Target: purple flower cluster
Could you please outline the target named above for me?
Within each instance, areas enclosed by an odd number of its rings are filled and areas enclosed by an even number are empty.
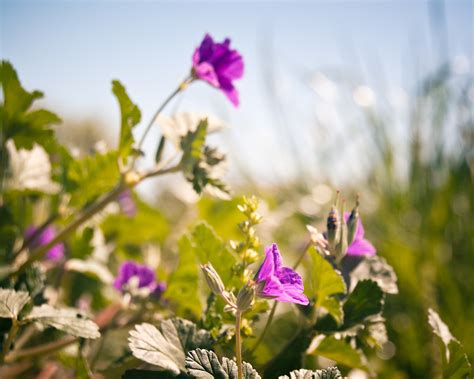
[[[132,191],[129,189],[127,189],[121,193],[118,197],[117,199],[121,210],[124,214],[131,218],[135,216],[137,212],[137,208],[132,196]]]
[[[308,298],[303,294],[304,288],[301,276],[291,268],[282,266],[282,259],[276,243],[266,248],[266,256],[254,279],[257,285],[257,296],[273,299],[283,302],[287,302],[305,305],[309,304]]]
[[[162,282],[157,282],[156,279],[155,273],[152,269],[145,265],[141,265],[132,261],[126,261],[120,266],[118,275],[114,282],[114,287],[118,290],[124,292],[131,289],[130,286],[136,286],[136,289],[148,289],[150,294],[151,294],[155,297],[160,297],[162,293],[166,290],[166,283]]]
[[[56,229],[53,225],[49,225],[43,229],[37,236],[33,238],[29,244],[30,248],[36,249],[49,243],[56,237]],[[45,257],[46,260],[54,261],[58,261],[64,258],[64,254],[65,248],[63,243],[58,243],[49,249],[46,254]],[[25,232],[25,241],[33,237],[33,235],[37,233],[38,229],[35,225],[30,225]]]
[[[358,217],[354,239],[348,247],[347,251],[347,255],[353,256],[374,255],[376,254],[376,250],[372,243],[366,239],[364,239],[365,230],[364,230],[361,219]],[[346,224],[350,216],[350,212],[344,212],[344,217]]]
[[[230,48],[230,39],[226,39],[221,43],[216,43],[209,34],[206,34],[200,45],[195,51],[192,58],[193,66],[193,76],[207,82],[211,85],[221,90],[235,106],[239,106],[239,95],[237,89],[233,86],[233,81],[242,78],[244,71],[244,65],[242,56],[237,51]]]

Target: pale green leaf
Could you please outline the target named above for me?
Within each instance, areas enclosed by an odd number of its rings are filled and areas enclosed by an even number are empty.
[[[354,290],[350,294],[343,306],[344,316],[344,328],[346,329],[356,324],[361,322],[368,317],[378,314],[382,311],[384,302],[384,294],[376,282],[369,280],[363,280],[358,282]]]
[[[63,331],[74,336],[79,337],[93,339],[100,337],[99,326],[92,321],[86,318],[77,309],[65,308],[55,308],[46,304],[39,306],[35,306],[26,318],[28,320],[38,322],[46,326],[50,326]]]
[[[351,282],[355,285],[359,280],[370,279],[376,282],[385,293],[394,294],[398,294],[397,277],[395,271],[387,262],[384,258],[377,255],[364,258],[360,264],[351,272]]]
[[[12,289],[0,289],[0,318],[8,318],[17,319],[20,312],[26,304],[30,301],[30,297],[28,293],[24,291],[16,291]]]
[[[296,370],[292,371],[289,375],[281,376],[280,375],[279,379],[342,379],[342,376],[339,370],[335,367],[328,367],[327,369],[323,369],[314,371],[304,369]]]
[[[324,357],[335,361],[343,365],[354,368],[360,368],[365,369],[364,357],[361,351],[354,348],[347,342],[341,339],[337,339],[333,336],[328,336],[323,338],[314,350],[311,351],[310,354]]]
[[[238,375],[237,374],[238,368],[236,362],[225,357],[222,358],[222,362],[220,362],[216,354],[212,351],[200,349],[196,349],[188,353],[185,361],[188,374],[195,378],[212,379],[214,378],[219,379],[237,379]],[[257,372],[250,364],[243,362],[242,367],[243,379],[260,379],[260,376]]]

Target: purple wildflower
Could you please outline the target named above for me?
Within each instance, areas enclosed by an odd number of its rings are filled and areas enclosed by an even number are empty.
[[[275,243],[266,248],[266,256],[254,279],[257,284],[257,296],[268,298],[283,302],[287,302],[305,305],[309,304],[309,300],[303,293],[304,288],[302,280],[299,274],[289,267],[283,267],[280,253]]]
[[[128,290],[141,289],[148,289],[150,294],[151,294],[155,297],[160,297],[166,288],[166,284],[162,282],[157,283],[154,271],[146,265],[141,265],[131,261],[126,261],[120,266],[118,275],[114,282],[114,287],[118,290],[124,292]],[[137,287],[135,288],[129,288],[131,287]]]
[[[40,233],[30,242],[29,246],[34,249],[47,244],[53,240],[56,236],[56,230],[53,225],[49,225]],[[64,258],[64,252],[65,248],[63,243],[58,243],[49,249],[45,255],[45,259],[52,261],[58,261]],[[37,232],[38,228],[30,224],[25,233],[25,239],[29,239]]]
[[[210,35],[206,34],[200,45],[195,51],[192,58],[193,66],[193,76],[205,81],[222,91],[235,106],[239,106],[239,97],[237,89],[233,86],[233,81],[239,79],[243,76],[244,68],[243,58],[237,51],[230,48],[230,39],[226,39],[221,43],[215,43]]]
[[[131,218],[135,216],[137,212],[137,210],[136,205],[133,199],[131,189],[127,189],[121,193],[118,197],[118,202],[121,209],[124,214]]]
[[[347,255],[353,256],[374,255],[376,254],[376,250],[372,243],[363,237],[365,233],[360,217],[357,221],[356,230],[353,242],[349,246],[347,250]],[[345,212],[344,217],[347,224],[350,216],[350,212]]]

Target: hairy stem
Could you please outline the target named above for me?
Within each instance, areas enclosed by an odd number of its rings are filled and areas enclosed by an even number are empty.
[[[147,126],[137,146],[137,149],[140,150],[145,140],[147,135],[151,129],[151,128],[159,115],[168,104],[174,97],[188,86],[191,82],[193,80],[192,77],[189,77],[184,80],[181,83],[165,100],[155,113]]]
[[[15,318],[13,319],[12,320],[12,325],[8,334],[3,343],[2,350],[0,354],[0,363],[3,363],[5,359],[5,355],[9,352],[12,342],[18,331],[19,327],[18,322],[16,318]]]
[[[243,378],[242,367],[242,354],[241,339],[241,335],[240,331],[241,327],[241,316],[242,316],[240,311],[237,311],[236,314],[235,334],[236,344],[235,351],[236,349],[236,357],[238,369],[238,379],[242,379]]]

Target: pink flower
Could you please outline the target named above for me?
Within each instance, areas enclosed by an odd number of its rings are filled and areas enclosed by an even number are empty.
[[[376,254],[376,250],[372,243],[363,237],[365,233],[360,217],[357,222],[356,230],[353,242],[349,246],[347,250],[347,255],[353,256],[374,255]],[[344,217],[347,224],[350,216],[350,212],[345,212]]]
[[[275,243],[266,248],[266,257],[255,277],[257,292],[257,296],[273,299],[283,302],[287,302],[305,305],[309,304],[308,298],[303,294],[304,288],[301,276],[292,269],[288,267],[283,267],[280,253]]]
[[[52,224],[46,227],[29,243],[30,247],[34,249],[49,244],[56,236],[56,229]],[[64,252],[65,248],[63,243],[58,243],[49,249],[45,256],[46,260],[54,261],[58,261],[64,258]],[[29,239],[37,232],[38,228],[30,224],[25,233],[25,239]]]
[[[192,58],[193,66],[193,76],[204,81],[221,90],[235,106],[239,106],[239,95],[237,89],[233,86],[233,81],[242,78],[244,71],[244,64],[242,56],[235,50],[230,49],[230,39],[226,39],[221,43],[215,43],[210,35],[206,34],[200,45],[195,51]]]

